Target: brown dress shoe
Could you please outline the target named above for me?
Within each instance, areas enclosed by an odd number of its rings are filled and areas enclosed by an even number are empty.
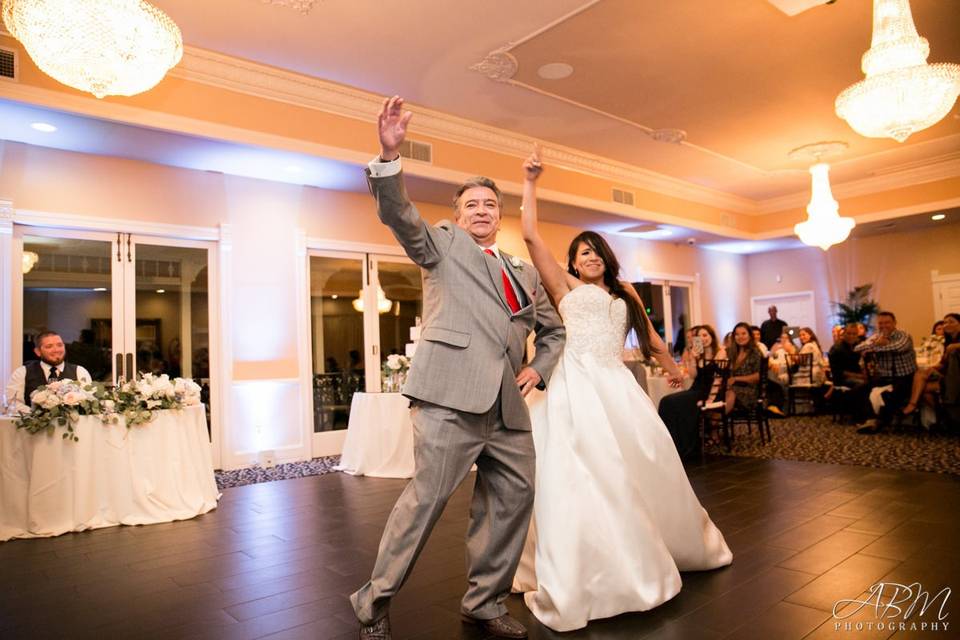
[[[361,626],[359,634],[359,640],[392,640],[389,619],[386,615],[372,624],[367,626]]]
[[[471,617],[464,614],[462,616],[463,620],[468,623],[480,626],[488,633],[498,637],[518,639],[527,638],[527,632],[526,628],[508,613],[496,618],[484,620]]]

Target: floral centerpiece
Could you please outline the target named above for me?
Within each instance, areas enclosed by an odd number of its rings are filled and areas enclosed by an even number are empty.
[[[382,367],[382,390],[385,392],[399,392],[405,380],[411,364],[411,359],[405,356],[396,354],[391,354],[387,358]]]
[[[100,383],[82,384],[73,380],[65,379],[48,383],[37,388],[31,395],[32,407],[29,412],[20,414],[15,421],[16,426],[34,434],[43,431],[51,432],[58,426],[66,427],[66,431],[62,437],[66,439],[78,440],[72,427],[82,415],[99,415],[104,423],[117,422],[116,403],[112,391]]]
[[[921,343],[917,350],[917,354],[923,363],[930,365],[938,363],[942,357],[945,349],[944,344],[944,336],[932,335],[928,335],[923,338]]]
[[[186,406],[200,405],[200,386],[191,380],[180,378],[171,380],[167,374],[157,376],[147,372],[142,377],[126,382],[117,389],[117,395],[120,407],[120,413],[125,417],[128,427],[148,423],[153,419],[155,410],[181,409]]]
[[[148,373],[137,379],[126,382],[119,387],[108,387],[101,383],[82,384],[72,380],[55,381],[39,387],[31,393],[31,408],[14,419],[16,427],[32,433],[51,432],[58,426],[67,428],[62,438],[78,440],[72,427],[82,415],[97,415],[105,424],[116,423],[120,416],[124,416],[128,428],[150,422],[154,417],[154,411],[200,405],[200,386],[191,380],[180,378],[171,380],[166,374],[158,376]]]

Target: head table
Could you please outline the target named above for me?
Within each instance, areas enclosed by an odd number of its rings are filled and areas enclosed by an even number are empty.
[[[0,542],[16,538],[48,537],[70,532],[119,525],[144,525],[192,518],[216,508],[220,496],[214,477],[211,451],[203,405],[176,411],[158,411],[154,421],[128,429],[123,418],[116,424],[104,425],[97,416],[84,416],[73,426],[79,441],[62,439],[64,429],[59,427],[52,433],[33,434],[16,429],[10,417],[0,417]]]

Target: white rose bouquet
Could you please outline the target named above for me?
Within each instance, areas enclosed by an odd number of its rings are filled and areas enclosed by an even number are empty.
[[[82,384],[73,380],[65,379],[51,382],[38,388],[30,394],[31,408],[29,412],[21,414],[15,421],[15,425],[32,433],[45,431],[52,432],[56,426],[64,426],[66,430],[62,437],[78,441],[72,427],[81,415],[99,415],[104,422],[116,422],[116,416],[112,409],[112,392],[99,383]]]

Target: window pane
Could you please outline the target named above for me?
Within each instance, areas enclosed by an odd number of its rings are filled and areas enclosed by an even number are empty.
[[[406,344],[410,342],[410,328],[416,325],[416,319],[422,316],[422,285],[420,268],[413,264],[378,262],[378,272],[380,285],[386,299],[391,302],[389,310],[380,314],[379,318],[381,353],[384,359],[391,354],[404,355]]]

